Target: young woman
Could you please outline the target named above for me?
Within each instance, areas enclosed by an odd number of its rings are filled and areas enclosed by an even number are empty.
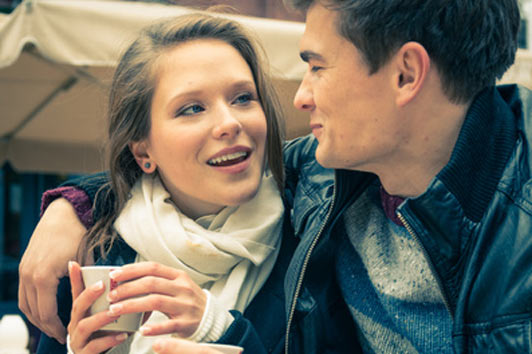
[[[109,312],[86,316],[88,308],[104,290],[101,285],[83,289],[78,263],[69,264],[73,302],[70,315],[68,349],[74,353],[98,353],[111,349],[110,353],[150,353],[156,335],[171,335],[199,342],[236,342],[256,353],[266,349],[257,347],[266,343],[273,347],[282,345],[283,321],[268,325],[269,329],[260,333],[260,341],[247,319],[229,309],[244,312],[253,300],[257,309],[283,310],[281,281],[270,276],[279,255],[284,206],[279,191],[283,186],[283,169],[280,154],[282,141],[276,97],[266,77],[255,47],[243,29],[233,21],[201,14],[194,14],[172,19],[144,29],[122,57],[114,75],[109,102],[109,150],[110,184],[99,188],[96,197],[98,215],[78,251],[84,263],[91,263],[92,257],[99,264],[125,265],[112,274],[114,281],[125,282],[108,295],[113,303]],[[97,336],[92,334],[121,314],[133,312],[152,313],[136,335],[120,333]],[[38,352],[51,352],[54,344],[50,338],[43,338]],[[272,285],[257,295],[268,279]]]

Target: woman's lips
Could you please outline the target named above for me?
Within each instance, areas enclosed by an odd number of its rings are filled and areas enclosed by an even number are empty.
[[[208,165],[220,172],[231,174],[237,174],[246,170],[251,165],[252,150],[250,147],[243,145],[238,145],[226,148],[219,151],[210,158],[207,162]]]
[[[251,156],[252,156],[251,152],[245,153],[245,155],[232,160],[223,161],[222,163],[218,164],[213,164],[215,165],[209,163],[209,166],[213,167],[218,171],[224,173],[233,174],[237,174],[242,172],[246,170],[250,166],[251,162]]]
[[[239,163],[240,162],[245,160],[249,156],[249,152],[243,151],[238,151],[240,152],[236,152],[220,156],[209,160],[208,164],[212,166],[227,166]]]

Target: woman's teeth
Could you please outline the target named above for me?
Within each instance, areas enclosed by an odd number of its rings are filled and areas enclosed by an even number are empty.
[[[214,166],[224,166],[240,162],[245,159],[248,155],[248,153],[243,151],[239,152],[237,152],[225,155],[212,159],[208,161],[208,164]]]

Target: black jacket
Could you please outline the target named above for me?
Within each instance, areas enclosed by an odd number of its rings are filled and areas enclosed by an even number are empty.
[[[484,90],[475,100],[469,110],[450,160],[421,196],[407,200],[398,211],[407,228],[423,249],[444,296],[446,305],[453,319],[453,345],[456,353],[527,353],[532,352],[532,132],[532,95],[529,90],[512,85]],[[314,153],[317,143],[311,136],[292,142],[285,150],[285,161],[289,183],[287,196],[293,198],[292,222],[296,235],[302,237],[290,265],[285,282],[286,309],[289,328],[287,346],[290,353],[317,353],[311,336],[299,336],[298,319],[302,317],[308,320],[307,326],[319,331],[327,326],[314,311],[325,304],[320,286],[334,277],[327,256],[344,232],[341,215],[376,177],[367,173],[340,170],[328,173],[316,163]]]

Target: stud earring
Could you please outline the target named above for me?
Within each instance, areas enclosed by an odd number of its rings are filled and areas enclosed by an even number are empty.
[[[144,165],[144,166],[146,169],[150,169],[151,167],[151,163],[150,162],[146,162]]]

